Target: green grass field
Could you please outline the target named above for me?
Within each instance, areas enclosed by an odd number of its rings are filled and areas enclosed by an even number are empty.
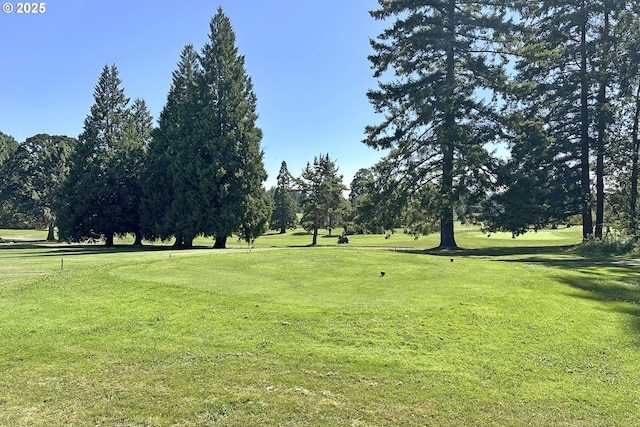
[[[16,242],[0,245],[0,425],[5,426],[248,426],[252,425],[297,426],[550,426],[639,426],[640,346],[640,267],[630,260],[582,258],[568,249],[580,240],[579,229],[546,230],[512,239],[510,235],[487,235],[468,227],[456,236],[462,251],[439,253],[428,250],[437,244],[437,235],[415,241],[409,236],[353,236],[349,245],[337,245],[334,237],[321,237],[322,247],[307,247],[311,236],[291,234],[262,236],[251,251],[238,242],[235,249],[208,251],[211,240],[198,240],[202,248],[180,251],[168,247],[142,248],[47,244],[19,241],[42,239],[38,233],[0,230],[0,236]]]

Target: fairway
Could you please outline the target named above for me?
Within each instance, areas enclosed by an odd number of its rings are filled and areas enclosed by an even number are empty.
[[[407,236],[363,236],[360,247],[348,246],[306,247],[308,236],[276,235],[260,238],[255,249],[208,250],[134,249],[122,246],[109,250],[95,246],[5,244],[0,247],[0,426],[92,425],[117,426],[211,426],[215,425],[348,426],[509,425],[626,426],[639,424],[638,403],[640,337],[638,266],[580,258],[566,248],[576,242],[573,231],[550,230],[512,240],[471,231],[459,234],[459,243],[468,250],[444,254],[427,251],[429,239],[420,239],[413,248],[397,249],[389,239],[408,247],[414,241]],[[273,248],[278,237],[288,244]],[[499,242],[495,248],[483,242]]]

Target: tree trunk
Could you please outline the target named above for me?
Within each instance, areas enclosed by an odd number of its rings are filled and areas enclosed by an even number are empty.
[[[630,224],[629,224],[631,235],[637,238],[637,209],[638,187],[639,166],[640,146],[640,137],[639,133],[640,123],[640,82],[639,80],[636,95],[636,101],[632,134],[632,142],[633,146],[632,159],[631,186],[630,195]]]
[[[215,236],[215,239],[213,247],[215,249],[225,249],[226,247],[227,236],[226,235],[224,236]]]
[[[319,219],[319,213],[316,208],[316,210],[314,214],[313,235],[312,240],[312,246],[316,246],[317,244],[318,229]]]
[[[55,219],[51,218],[49,221],[48,228],[47,241],[54,241],[56,240],[54,234],[55,223]]]
[[[440,243],[438,249],[457,249],[454,233],[454,222],[452,201],[453,183],[454,149],[454,141],[457,136],[455,118],[455,107],[454,103],[455,91],[455,53],[454,49],[455,37],[455,0],[449,0],[446,25],[447,29],[448,42],[446,64],[446,98],[445,102],[443,130],[440,134],[443,159],[440,195],[442,199],[442,206],[440,214]]]
[[[607,100],[606,91],[608,79],[607,69],[609,68],[608,51],[609,13],[607,9],[604,12],[604,24],[601,37],[602,61],[600,65],[598,98],[597,102],[598,106],[598,111],[596,167],[596,218],[595,237],[599,239],[603,238],[604,214],[604,157],[606,138],[607,112],[606,104]]]
[[[134,240],[133,246],[142,246],[142,234],[138,231],[136,231],[135,234],[135,242]]]
[[[581,111],[580,115],[581,125],[581,151],[580,155],[581,167],[581,193],[583,232],[583,239],[586,239],[593,234],[593,223],[591,205],[589,158],[590,141],[589,138],[589,112],[588,97],[589,83],[587,69],[587,44],[586,40],[587,26],[587,18],[586,7],[583,0],[582,7],[583,20],[580,27],[581,35],[581,43],[580,47],[581,61]]]
[[[105,246],[108,247],[113,247],[114,245],[114,233],[110,232],[105,234]]]

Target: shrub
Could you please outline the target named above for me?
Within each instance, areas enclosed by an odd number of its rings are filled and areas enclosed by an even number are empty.
[[[582,256],[611,255],[617,255],[629,253],[637,250],[636,241],[632,236],[624,235],[610,235],[601,239],[597,239],[592,237],[584,241],[579,245],[575,247],[575,252]]]

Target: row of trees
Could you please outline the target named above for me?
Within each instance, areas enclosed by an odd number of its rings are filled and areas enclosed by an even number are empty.
[[[306,167],[300,178],[292,178],[283,163],[274,192],[271,226],[282,231],[294,224],[291,194],[294,188],[305,195],[303,225],[317,236],[317,229],[349,220],[354,231],[375,232],[402,227],[415,236],[439,230],[441,248],[455,248],[454,220],[480,221],[489,230],[503,230],[518,234],[579,214],[585,238],[602,237],[604,224],[615,221],[619,227],[636,236],[640,137],[640,1],[598,0],[573,2],[557,0],[484,2],[465,0],[381,0],[380,9],[370,12],[375,19],[394,21],[371,44],[374,52],[369,58],[380,86],[366,93],[375,110],[385,116],[380,124],[367,126],[365,144],[388,152],[378,164],[358,172],[352,181],[348,204],[340,195],[345,189],[332,159],[322,154]],[[57,207],[61,237],[76,240],[132,232],[140,238],[175,238],[179,245],[189,246],[197,234],[214,236],[219,247],[236,230],[248,241],[259,235],[271,210],[261,185],[265,176],[259,144],[261,132],[255,125],[255,98],[227,18],[220,11],[212,20],[209,41],[198,55],[191,46],[185,46],[157,129],[153,129],[144,102],[137,100],[129,107],[114,66],[106,67],[95,91],[96,100],[75,149]]]
[[[385,78],[391,71],[396,79],[383,81],[367,94],[376,111],[386,115],[382,124],[367,127],[366,145],[390,152],[381,162],[361,176],[374,202],[361,200],[361,214],[377,218],[377,224],[406,224],[415,235],[440,228],[440,248],[456,248],[453,225],[455,216],[481,221],[489,230],[507,230],[516,234],[579,214],[582,220],[584,238],[601,237],[604,224],[615,217],[623,228],[637,235],[637,197],[640,101],[640,3],[636,1],[601,0],[581,1],[543,0],[520,0],[497,2],[448,0],[380,1],[381,8],[370,13],[375,19],[395,21],[371,43],[375,53],[369,57],[376,77]],[[611,219],[605,220],[605,189],[609,195]]]
[[[263,233],[270,213],[270,205],[262,186],[266,176],[260,144],[262,133],[256,125],[256,100],[251,81],[244,70],[244,57],[238,54],[233,31],[229,20],[220,8],[211,21],[209,38],[199,55],[190,44],[184,48],[157,128],[153,127],[152,118],[143,100],[137,99],[130,103],[123,90],[116,65],[105,66],[94,92],[94,102],[78,140],[65,137],[38,135],[19,145],[3,133],[2,174],[3,210],[25,211],[25,205],[43,214],[52,235],[55,216],[61,240],[78,241],[104,238],[107,245],[113,245],[114,235],[134,233],[138,244],[144,239],[168,239],[175,236],[177,246],[190,246],[197,235],[214,236],[216,247],[224,247],[228,236],[236,231],[249,242]],[[57,171],[45,162],[56,161]],[[50,176],[41,177],[38,170]]]
[[[227,238],[234,232],[249,243],[265,232],[271,218],[271,227],[283,231],[297,225],[296,205],[292,196],[294,189],[302,195],[304,212],[302,224],[313,232],[313,245],[326,217],[334,221],[345,189],[334,162],[326,155],[321,155],[305,168],[300,178],[292,178],[283,161],[272,201],[261,186],[266,177],[260,145],[262,133],[256,126],[256,97],[244,68],[244,58],[238,54],[230,21],[220,9],[211,21],[209,39],[199,54],[191,45],[184,46],[157,129],[143,99],[129,100],[126,96],[115,65],[105,66],[94,91],[94,101],[78,140],[64,136],[36,135],[21,143],[0,132],[0,167],[1,193],[0,218],[13,218],[9,225],[49,226],[49,240],[54,240],[54,225],[58,227],[60,240],[69,241],[105,240],[108,247],[114,244],[114,236],[131,233],[136,236],[135,244],[141,244],[143,238],[154,240],[175,238],[176,246],[190,247],[195,236],[214,236],[214,247],[225,247]]]

